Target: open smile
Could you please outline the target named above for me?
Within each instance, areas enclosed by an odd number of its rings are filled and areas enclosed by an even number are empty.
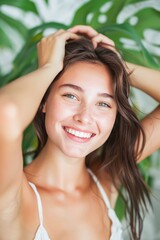
[[[82,131],[68,127],[64,127],[64,130],[71,135],[77,137],[78,138],[85,139],[89,139],[96,135],[96,134],[89,132]]]

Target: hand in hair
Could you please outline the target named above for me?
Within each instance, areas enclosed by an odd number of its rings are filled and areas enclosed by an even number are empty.
[[[109,38],[106,36],[100,33],[99,33],[94,29],[90,26],[79,25],[75,26],[67,30],[73,33],[83,35],[90,39],[92,41],[94,48],[96,48],[98,44],[99,44],[104,47],[110,48],[111,50],[115,51],[115,45],[114,41]]]
[[[42,38],[42,39],[38,44],[37,46],[38,50],[38,57],[39,67],[43,67],[47,65],[47,66],[51,66],[52,69],[54,67],[58,68],[59,71],[61,71],[63,67],[63,61],[65,53],[65,44],[67,40],[72,39],[77,39],[80,37],[76,34],[68,31],[62,30],[60,30],[52,34],[47,37]]]

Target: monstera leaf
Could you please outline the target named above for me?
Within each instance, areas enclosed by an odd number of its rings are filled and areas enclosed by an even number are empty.
[[[120,50],[125,60],[142,65],[159,69],[160,61],[160,51],[157,55],[157,49],[159,52],[160,41],[154,39],[160,38],[160,26],[159,22],[160,16],[160,1],[147,1],[123,0],[119,1],[115,0],[111,1],[102,0],[98,1],[94,0],[91,0],[78,9],[75,15],[71,24],[72,26],[78,24],[91,25],[100,32],[106,35],[114,40],[118,49]],[[152,37],[154,33],[154,38]]]
[[[13,61],[13,66],[12,71],[2,76],[1,75],[0,86],[1,87],[6,84],[22,75],[23,75],[36,69],[37,65],[37,51],[36,46],[37,44],[43,36],[44,30],[49,29],[53,31],[60,29],[66,29],[69,27],[61,23],[54,22],[50,22],[48,23],[44,23],[29,30],[28,30],[25,43],[22,48],[19,52],[15,57]]]
[[[0,37],[1,35],[0,44],[0,48],[9,48],[14,49],[14,46],[12,38],[12,34],[13,32],[17,32],[23,40],[24,39],[25,39],[27,35],[28,29],[22,21],[18,19],[18,16],[16,18],[9,15],[12,9],[13,10],[17,10],[17,16],[18,14],[18,12],[25,13],[30,12],[36,15],[40,18],[39,13],[36,7],[35,3],[30,0],[27,1],[23,0],[16,1],[8,0],[0,0],[0,9],[1,7],[0,16]],[[3,10],[6,6],[10,8],[10,12],[8,12]],[[48,2],[47,0],[46,3]]]

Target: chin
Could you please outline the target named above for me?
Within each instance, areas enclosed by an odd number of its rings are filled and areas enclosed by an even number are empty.
[[[60,149],[60,150],[64,156],[66,156],[68,158],[84,159],[91,151],[84,151],[84,149],[76,148],[75,146],[73,147],[67,147],[67,148],[65,147]]]
[[[67,156],[66,157],[72,158],[75,159],[73,158],[80,159],[87,157],[86,156],[86,154],[82,154],[82,152],[72,152],[74,151],[70,152],[68,151],[63,153]]]

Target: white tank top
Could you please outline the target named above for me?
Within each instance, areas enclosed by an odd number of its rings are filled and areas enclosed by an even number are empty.
[[[108,209],[108,215],[112,223],[111,228],[111,233],[110,240],[123,240],[122,237],[122,226],[113,208],[111,208],[109,200],[107,195],[97,178],[89,168],[88,171],[96,184],[100,192],[105,204]],[[34,191],[37,199],[38,208],[39,220],[40,223],[37,231],[35,235],[34,240],[51,240],[43,224],[43,211],[41,199],[36,187],[33,183],[29,182],[30,185]]]

